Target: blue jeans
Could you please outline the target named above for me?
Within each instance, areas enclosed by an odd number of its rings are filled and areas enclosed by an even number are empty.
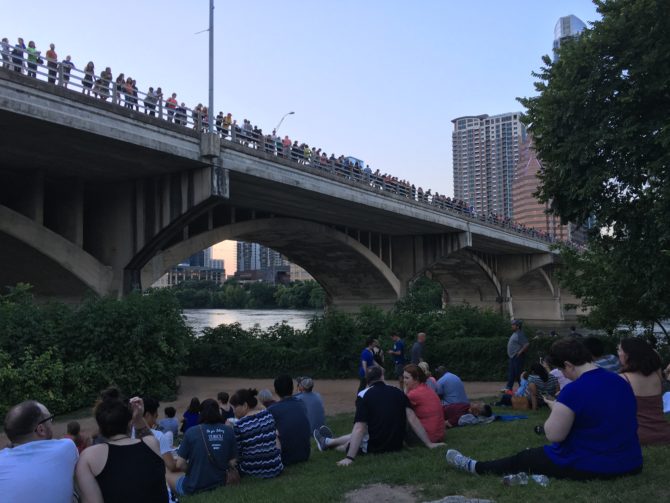
[[[508,368],[508,379],[506,387],[508,389],[512,389],[515,381],[520,381],[520,376],[523,371],[524,361],[525,363],[525,355],[523,354],[521,355],[515,356],[509,359]]]

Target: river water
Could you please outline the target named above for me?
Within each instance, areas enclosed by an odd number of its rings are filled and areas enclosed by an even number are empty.
[[[196,334],[200,334],[205,327],[215,327],[221,324],[239,323],[245,330],[257,326],[262,329],[266,329],[275,324],[284,322],[296,329],[304,329],[312,318],[323,314],[322,310],[296,310],[278,309],[264,310],[242,309],[185,309],[186,323],[195,330]]]

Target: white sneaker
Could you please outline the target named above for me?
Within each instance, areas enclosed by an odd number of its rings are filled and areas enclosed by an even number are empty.
[[[471,473],[475,473],[474,468],[475,463],[477,463],[473,459],[462,454],[457,450],[453,449],[449,449],[446,454],[446,459],[447,463],[453,466],[458,469]]]

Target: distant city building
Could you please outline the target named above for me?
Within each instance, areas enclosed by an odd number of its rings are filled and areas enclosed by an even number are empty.
[[[178,265],[170,270],[151,286],[155,288],[171,287],[179,284],[185,281],[212,281],[217,284],[223,284],[226,279],[225,269],[221,268],[208,268],[197,266],[192,266]]]
[[[213,269],[225,269],[225,261],[222,259],[213,259],[212,258],[210,267]]]
[[[559,18],[554,29],[554,35],[553,48],[554,60],[556,60],[558,56],[557,51],[565,41],[579,36],[581,32],[587,28],[585,24],[580,19],[573,15],[570,15]]]
[[[288,281],[289,275],[289,261],[278,252],[257,243],[251,243],[239,241],[237,244],[237,270],[235,277],[242,280],[254,280],[259,279],[273,283]]]
[[[290,266],[290,281],[309,281],[314,279],[306,270],[299,266],[295,264],[291,263]]]
[[[453,120],[454,128],[452,135],[454,194],[456,200],[462,200],[479,214],[486,215],[493,213],[503,217],[513,218],[512,188],[515,170],[519,159],[519,146],[526,138],[526,128],[520,121],[521,115],[520,111],[492,116],[484,115],[458,117]]]
[[[213,251],[212,246],[195,254],[190,257],[187,262],[191,266],[195,267],[199,267],[212,268],[212,255]]]

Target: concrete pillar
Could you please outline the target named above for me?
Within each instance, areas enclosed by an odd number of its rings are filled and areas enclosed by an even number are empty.
[[[16,197],[15,204],[11,205],[20,213],[33,220],[40,225],[44,223],[44,202],[45,180],[43,171],[37,170],[16,189],[21,191],[21,197]]]

